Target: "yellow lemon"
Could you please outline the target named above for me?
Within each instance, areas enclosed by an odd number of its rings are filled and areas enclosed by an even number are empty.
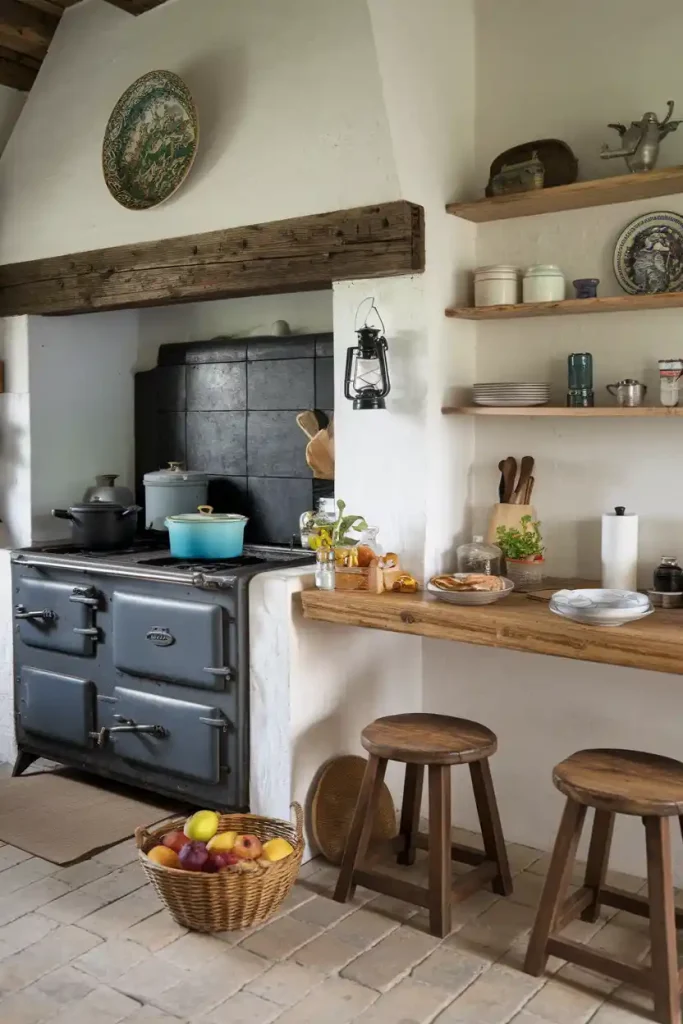
[[[233,849],[237,836],[237,832],[233,831],[230,831],[216,834],[207,844],[208,851],[229,851]]]
[[[273,862],[283,859],[294,852],[293,848],[287,840],[281,837],[277,837],[268,841],[263,844],[262,857],[267,860]]]
[[[209,810],[199,810],[186,821],[184,828],[184,833],[189,840],[206,842],[215,836],[218,828],[219,820],[219,816],[215,811]]]

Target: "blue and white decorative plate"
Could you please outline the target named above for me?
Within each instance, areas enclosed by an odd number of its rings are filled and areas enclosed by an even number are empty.
[[[614,272],[621,288],[629,294],[650,294],[683,290],[683,217],[673,212],[661,211],[643,215],[635,219],[623,230],[617,242],[614,254]]]

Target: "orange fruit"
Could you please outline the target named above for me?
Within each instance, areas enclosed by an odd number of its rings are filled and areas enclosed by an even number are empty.
[[[180,861],[177,853],[168,847],[159,844],[148,852],[147,857],[151,860],[166,867],[177,868],[181,867]]]

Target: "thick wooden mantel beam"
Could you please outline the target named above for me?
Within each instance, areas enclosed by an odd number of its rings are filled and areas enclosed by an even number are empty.
[[[0,316],[27,314],[69,314],[253,295],[324,289],[336,281],[407,274],[424,270],[424,220],[422,207],[402,200],[390,203],[182,237],[0,266]]]

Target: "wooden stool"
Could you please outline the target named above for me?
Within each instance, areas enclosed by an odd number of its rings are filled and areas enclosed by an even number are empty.
[[[637,751],[598,749],[577,752],[555,767],[552,781],[567,799],[526,956],[525,971],[537,977],[543,970],[550,954],[653,993],[656,1019],[665,1024],[679,1024],[681,1019],[676,927],[683,927],[683,912],[675,909],[671,859],[669,818],[683,814],[683,762]],[[651,964],[641,967],[595,951],[576,942],[560,938],[558,933],[577,916],[587,921],[596,921],[602,904],[650,918]],[[615,813],[641,816],[645,827],[648,886],[648,898],[642,898],[605,883]],[[583,886],[569,898],[565,898],[587,807],[596,809]]]
[[[338,902],[347,902],[357,884],[416,905],[429,908],[430,932],[440,938],[449,933],[451,925],[451,897],[461,901],[490,881],[495,893],[507,896],[513,889],[488,760],[497,749],[497,739],[494,733],[478,723],[447,716],[415,713],[380,718],[363,730],[361,741],[369,756],[347,841],[334,897]],[[406,767],[400,826],[398,863],[413,865],[417,847],[429,850],[429,888],[362,868],[371,832],[374,812],[388,760],[403,762]],[[457,764],[469,764],[485,852],[451,842],[451,809],[450,768]],[[429,836],[418,833],[424,766],[429,768]],[[473,865],[474,869],[451,885],[451,859]]]

